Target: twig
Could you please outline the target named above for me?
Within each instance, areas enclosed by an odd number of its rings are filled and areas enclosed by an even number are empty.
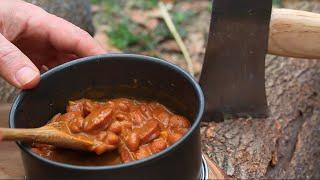
[[[193,76],[194,76],[194,71],[192,61],[190,57],[189,53],[185,45],[174,24],[172,20],[164,3],[160,1],[159,0],[158,6],[159,6],[162,17],[163,18],[171,33],[175,39],[182,52],[182,53],[185,58],[187,65],[189,73]]]

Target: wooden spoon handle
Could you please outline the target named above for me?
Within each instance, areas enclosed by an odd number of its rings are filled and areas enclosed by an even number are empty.
[[[0,131],[2,136],[2,140],[7,141],[36,141],[39,137],[43,137],[45,134],[41,130],[40,128],[30,129],[22,129],[4,128],[0,128]],[[41,139],[43,138],[40,138]]]
[[[80,150],[84,150],[88,151],[92,147],[95,145],[93,141],[89,139],[76,137],[77,136],[72,136],[68,134],[46,126],[43,126],[45,127],[30,129],[24,129],[4,128],[0,128],[0,131],[2,135],[3,140],[6,141],[15,141],[32,142],[43,143],[53,145],[60,147],[75,149]]]
[[[101,142],[96,141],[93,139],[84,136],[74,135],[69,134],[58,130],[50,126],[44,126],[40,128],[28,129],[20,129],[4,128],[0,128],[0,132],[2,135],[3,140],[8,141],[13,141],[34,142],[48,144],[53,145],[58,147],[67,148],[78,150],[91,151],[95,151],[96,147],[101,145]],[[117,147],[113,145],[103,144],[104,151],[111,151]]]
[[[269,38],[268,53],[276,55],[292,57],[301,58],[316,59],[320,59],[320,14],[303,11],[284,9],[273,9],[271,18],[270,27]]]

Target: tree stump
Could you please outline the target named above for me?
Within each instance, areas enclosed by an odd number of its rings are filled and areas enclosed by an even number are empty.
[[[201,128],[202,136],[203,151],[224,170],[228,176],[238,178],[280,178],[301,179],[320,178],[320,79],[320,60],[308,60],[268,56],[266,62],[266,84],[267,96],[270,113],[269,119],[232,119],[219,123],[203,123]],[[320,5],[319,1],[297,1],[295,6],[290,3],[290,7],[299,7],[295,9],[305,9],[311,11],[320,12]]]

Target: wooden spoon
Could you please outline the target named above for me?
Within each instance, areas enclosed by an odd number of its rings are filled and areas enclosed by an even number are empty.
[[[98,152],[97,147],[102,146],[104,147],[104,151],[109,151],[114,150],[117,146],[106,144],[93,138],[91,138],[82,134],[74,134],[70,132],[65,123],[61,122],[57,122],[53,123],[50,123],[44,126],[39,128],[22,129],[4,128],[0,128],[0,132],[2,136],[2,140],[7,141],[14,141],[31,142],[48,144],[53,145],[57,147],[66,148],[77,150],[88,151],[93,151],[97,153],[97,154],[101,154],[101,151]]]

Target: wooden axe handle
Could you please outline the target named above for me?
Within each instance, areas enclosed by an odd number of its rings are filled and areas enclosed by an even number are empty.
[[[301,58],[316,59],[320,59],[320,14],[303,11],[284,9],[273,9],[271,19],[269,36],[268,53],[276,55],[292,57]]]

